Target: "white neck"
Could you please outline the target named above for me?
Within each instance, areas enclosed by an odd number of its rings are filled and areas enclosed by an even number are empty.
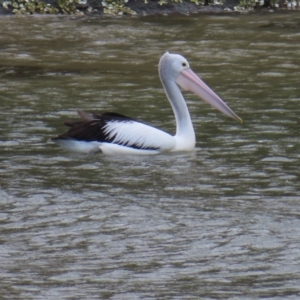
[[[174,112],[176,121],[176,133],[175,137],[179,143],[176,148],[179,150],[193,149],[195,145],[195,134],[193,126],[187,106],[182,94],[178,86],[173,79],[166,79],[166,74],[162,73],[161,76],[161,80],[165,90],[166,94]]]

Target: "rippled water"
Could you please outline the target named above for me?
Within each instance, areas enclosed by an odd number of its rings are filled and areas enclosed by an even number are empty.
[[[300,182],[299,144],[300,58],[299,38],[300,14],[269,14],[262,15],[231,15],[179,17],[101,19],[53,17],[2,17],[0,43],[0,83],[1,123],[0,148],[1,165],[0,216],[1,226],[0,249],[0,289],[2,299],[300,299]],[[62,121],[76,117],[76,109],[117,112],[135,117],[174,133],[174,118],[161,86],[157,72],[158,59],[167,50],[183,54],[197,73],[227,101],[230,106],[245,122],[241,125],[216,111],[191,94],[185,94],[193,120],[197,137],[197,146],[194,153],[137,158],[106,157],[102,155],[82,156],[66,152],[47,139],[65,131]]]

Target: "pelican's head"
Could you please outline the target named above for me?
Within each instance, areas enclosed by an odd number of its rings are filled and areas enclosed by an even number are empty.
[[[166,81],[171,80],[175,82],[184,90],[190,91],[194,93],[200,97],[200,98],[228,116],[242,122],[242,119],[237,116],[224,102],[220,97],[199,78],[191,69],[187,60],[182,56],[177,54],[173,54],[166,52],[161,58],[159,64],[159,72],[162,82]]]
[[[176,79],[184,69],[190,69],[188,61],[182,56],[178,54],[172,54],[168,52],[166,52],[161,58],[159,64],[159,72],[161,76],[163,74],[161,73],[167,74],[167,76],[163,76],[176,81]]]

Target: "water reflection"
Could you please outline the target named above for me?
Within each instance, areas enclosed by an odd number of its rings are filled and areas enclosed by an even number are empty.
[[[42,298],[161,299],[219,299],[296,298],[299,292],[299,153],[298,105],[299,97],[299,19],[297,15],[271,14],[263,17],[258,15],[238,16],[208,16],[130,19],[42,18],[9,17],[2,19],[0,91],[1,99],[1,169],[0,216],[2,232],[1,245],[2,265],[0,273],[2,294],[12,298]],[[174,133],[174,118],[161,86],[157,72],[157,60],[165,50],[180,52],[188,58],[193,68],[245,121],[243,125],[237,124],[189,94],[185,94],[193,120],[197,137],[197,147],[194,153],[140,158],[112,158],[99,155],[81,156],[65,152],[47,140],[64,130],[62,120],[76,116],[76,109],[117,112],[137,117],[155,126]]]

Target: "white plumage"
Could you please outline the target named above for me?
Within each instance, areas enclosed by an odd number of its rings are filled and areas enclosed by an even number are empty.
[[[104,128],[104,132],[108,134],[109,138],[113,138],[112,143],[125,145],[130,146],[134,145],[137,148],[141,148],[157,150],[162,151],[170,151],[175,145],[175,141],[173,137],[167,133],[142,123],[133,121],[123,122],[111,121],[113,122],[108,122]],[[142,132],[142,135],[138,134]]]

